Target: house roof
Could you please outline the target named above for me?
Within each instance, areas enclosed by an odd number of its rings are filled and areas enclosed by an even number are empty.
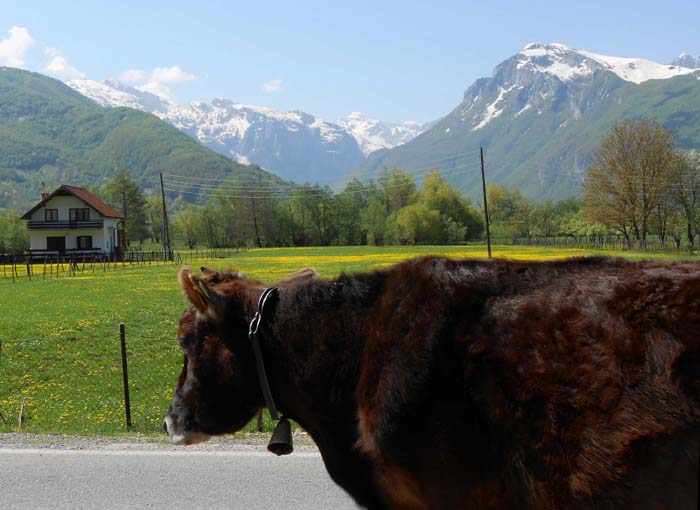
[[[123,218],[122,214],[118,212],[84,188],[66,185],[62,185],[55,190],[22,216],[21,219],[30,220],[32,214],[56,196],[72,195],[79,199],[94,209],[103,216],[113,218]]]

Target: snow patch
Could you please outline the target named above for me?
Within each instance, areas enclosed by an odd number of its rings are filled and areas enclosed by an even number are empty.
[[[71,80],[67,82],[69,86],[78,92],[96,102],[101,106],[106,107],[124,107],[139,108],[138,99],[131,94],[123,92],[103,83],[87,79]]]
[[[587,76],[598,70],[607,70],[613,72],[623,80],[638,84],[655,79],[666,79],[691,73],[693,69],[675,65],[660,64],[646,59],[636,58],[613,57],[576,49],[557,43],[544,44],[540,43],[529,43],[517,54],[523,57],[517,61],[516,68],[521,69],[531,69],[538,72],[550,74],[565,82],[570,81],[582,76]]]
[[[367,155],[377,150],[394,147],[408,142],[424,131],[426,126],[412,120],[401,123],[386,123],[359,112],[353,112],[346,117],[338,119],[337,124],[347,131],[355,138],[363,153]]]
[[[472,128],[471,131],[475,131],[481,129],[494,119],[503,113],[503,109],[499,109],[498,105],[506,94],[512,90],[517,86],[514,85],[507,89],[500,87],[498,96],[495,101],[489,104],[486,108],[481,122]]]
[[[658,79],[668,79],[673,77],[691,73],[694,70],[678,66],[659,64],[649,60],[638,58],[627,58],[606,56],[580,50],[579,53],[592,59],[604,65],[609,70],[613,72],[624,80],[639,84],[649,80]]]
[[[519,117],[521,114],[528,110],[532,108],[532,105],[528,103],[520,110],[514,115],[515,118]]]

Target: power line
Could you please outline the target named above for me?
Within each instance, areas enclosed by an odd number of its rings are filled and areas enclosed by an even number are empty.
[[[340,182],[333,185],[322,185],[318,183],[314,184],[307,183],[303,184],[268,184],[264,182],[256,182],[246,183],[238,181],[224,181],[203,183],[199,182],[183,180],[179,178],[169,178],[168,181],[171,185],[187,188],[196,188],[204,190],[227,190],[240,191],[244,188],[253,188],[251,192],[264,192],[277,191],[286,193],[292,190],[308,187],[327,189],[337,192],[345,190],[353,181]],[[466,168],[472,169],[477,167],[478,163],[470,163],[445,170],[438,170],[441,174],[450,175],[455,170]],[[415,178],[420,178],[435,170],[433,168],[418,172],[407,172],[407,174]],[[362,184],[368,185],[367,181],[358,181]]]
[[[238,187],[225,185],[219,186],[177,182],[170,180],[165,184],[165,189],[172,192],[186,194],[204,196],[215,196],[225,198],[283,198],[287,196],[322,197],[327,196],[326,190],[336,194],[344,191],[344,187],[334,188],[330,187],[306,190],[292,187],[281,189],[255,189],[244,192]],[[441,172],[441,175],[453,176],[468,173],[479,168],[479,163],[465,165]],[[391,189],[405,186],[401,183],[393,185],[382,186],[381,189]],[[430,169],[412,176],[423,176],[435,170]]]
[[[431,165],[441,162],[447,161],[456,162],[478,154],[479,150],[472,150],[438,158],[421,163],[425,168],[436,169],[431,167]],[[235,181],[238,183],[258,184],[262,181],[274,182],[276,184],[284,184],[283,179],[272,176],[262,175],[264,176]],[[174,177],[180,179],[191,181],[207,181],[224,182],[227,178],[217,178],[194,176],[188,176],[165,173],[163,175],[167,177]],[[375,170],[358,173],[352,174],[345,177],[351,179],[365,176],[382,175]],[[343,179],[336,178],[316,179],[316,183],[325,182],[334,184]]]
[[[176,185],[182,187],[192,187],[215,190],[222,189],[228,189],[236,191],[241,191],[241,185],[238,181],[234,182],[222,181],[207,183],[190,182],[177,176],[168,179],[167,182],[171,185]],[[446,170],[438,171],[442,174],[450,174],[455,173],[455,170],[477,168],[479,165],[478,160],[473,162],[456,166]],[[306,185],[278,185],[260,191],[264,191],[280,190],[286,192],[292,189],[297,189]],[[414,177],[421,177],[437,169],[425,168],[414,172],[405,172]],[[339,190],[345,189],[348,183],[331,186],[323,186],[324,189]],[[260,181],[254,184],[261,185]]]

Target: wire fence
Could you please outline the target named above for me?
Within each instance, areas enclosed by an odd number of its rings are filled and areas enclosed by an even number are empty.
[[[580,236],[554,236],[535,235],[528,237],[500,237],[491,239],[493,244],[520,246],[547,247],[562,249],[584,249],[602,251],[627,251],[681,253],[694,253],[693,249],[683,244],[680,240],[670,239],[661,240],[658,236],[652,236],[645,240],[626,239],[622,236],[600,236],[596,235]]]
[[[141,273],[129,269],[156,266],[205,263],[210,260],[235,256],[241,250],[233,248],[177,250],[172,262],[143,251],[133,251],[123,260],[82,260],[71,267],[71,261],[59,260],[44,264],[19,263],[16,259],[0,267],[0,282],[25,282],[38,279],[60,278],[75,285],[69,288],[50,286],[29,294],[21,289],[5,296],[24,296],[19,306],[4,300],[4,314],[14,307],[13,315],[0,318],[0,430],[26,430],[51,433],[115,434],[126,431],[125,401],[119,323],[126,323],[126,352],[133,431],[144,433],[159,433],[182,366],[182,354],[176,340],[177,323],[176,314],[164,313],[162,303],[138,301],[138,308],[121,309],[109,295],[115,292],[139,292]],[[69,276],[103,273],[117,276],[122,285],[89,286],[94,302],[71,305],[71,290],[81,282]],[[260,424],[265,431],[272,427],[268,416]],[[253,422],[248,430],[257,429],[257,422]],[[121,278],[120,271],[129,278]]]
[[[159,433],[182,366],[182,354],[174,340],[125,328],[126,367],[122,364],[120,325],[115,324],[112,332],[96,336],[62,336],[54,338],[0,339],[0,431],[27,430],[35,432],[85,434],[116,434],[128,431],[150,434]],[[270,431],[274,425],[266,414],[261,420],[253,420],[245,430]],[[126,400],[123,371],[128,371],[128,389],[131,427],[127,427]]]
[[[126,252],[121,258],[113,255],[61,255],[57,253],[6,255],[0,255],[0,278],[14,282],[36,278],[46,279],[63,278],[85,274],[103,273],[137,267],[167,265],[184,265],[218,259],[233,257],[241,252],[243,248],[196,248],[187,250],[175,250],[171,259],[164,257],[163,251],[151,250],[131,250]]]

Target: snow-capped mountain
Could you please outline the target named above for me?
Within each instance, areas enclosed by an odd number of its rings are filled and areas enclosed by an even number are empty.
[[[623,80],[639,84],[652,79],[665,79],[689,73],[693,70],[670,64],[659,64],[652,61],[639,58],[626,58],[601,55],[582,50],[577,50],[561,44],[551,43],[552,44],[532,43],[527,45],[516,55],[518,69],[531,69],[539,72],[551,74],[563,81],[570,81],[579,77],[590,75],[599,70],[607,70],[612,72]]]
[[[672,65],[660,64],[640,58],[627,58],[606,56],[571,48],[561,44],[532,43],[527,45],[516,55],[497,66],[491,79],[480,79],[465,92],[464,101],[456,111],[462,124],[469,126],[472,131],[480,130],[506,111],[514,118],[533,108],[539,113],[548,108],[554,98],[567,99],[573,119],[580,118],[582,111],[590,107],[596,96],[589,97],[587,84],[597,82],[596,78],[609,76],[606,71],[626,82],[630,82],[638,85],[651,80],[662,80],[693,73],[693,69]],[[597,92],[605,94],[616,85],[614,81]]]
[[[338,124],[354,136],[362,151],[366,155],[381,149],[392,148],[410,141],[426,129],[427,124],[421,124],[415,121],[408,121],[401,123],[393,123],[383,122],[368,116],[360,112],[354,112],[349,115],[338,120]]]
[[[93,100],[103,107],[127,107],[146,111],[157,114],[164,114],[175,105],[165,99],[151,93],[139,90],[118,81],[109,79],[102,82],[86,79],[74,80],[66,82],[70,87]]]
[[[301,182],[310,181],[326,182],[342,176],[363,160],[364,156],[375,150],[394,147],[411,139],[421,132],[421,126],[414,122],[399,124],[384,123],[356,112],[336,123],[328,122],[302,111],[282,112],[269,108],[236,103],[226,99],[216,99],[209,103],[197,101],[184,105],[177,105],[157,96],[113,80],[101,82],[90,80],[74,80],[67,82],[69,86],[105,107],[129,107],[153,113],[207,146],[242,163],[254,163],[283,177]]]
[[[463,191],[477,196],[480,188],[479,173],[472,169],[478,162],[478,148],[485,148],[492,183],[516,186],[529,196],[537,198],[560,198],[578,193],[581,180],[590,161],[592,151],[613,122],[643,116],[651,117],[676,130],[680,142],[685,146],[700,146],[700,126],[695,119],[700,118],[700,71],[676,64],[661,64],[641,58],[611,57],[558,44],[531,43],[495,67],[491,77],[478,79],[465,91],[463,100],[454,110],[420,136],[399,147],[371,155],[355,172],[364,173],[394,167],[420,172],[430,168],[439,168]]]
[[[363,160],[363,155],[354,137],[336,124],[330,123],[301,111],[281,112],[268,108],[240,104],[224,99],[216,99],[209,103],[196,101],[186,105],[171,107],[162,118],[207,146],[242,163],[254,163],[272,171],[284,178],[302,182],[326,181],[341,176]]]
[[[678,57],[671,62],[671,65],[681,66],[687,68],[696,69],[700,68],[700,55],[693,56],[686,53],[681,53]]]

